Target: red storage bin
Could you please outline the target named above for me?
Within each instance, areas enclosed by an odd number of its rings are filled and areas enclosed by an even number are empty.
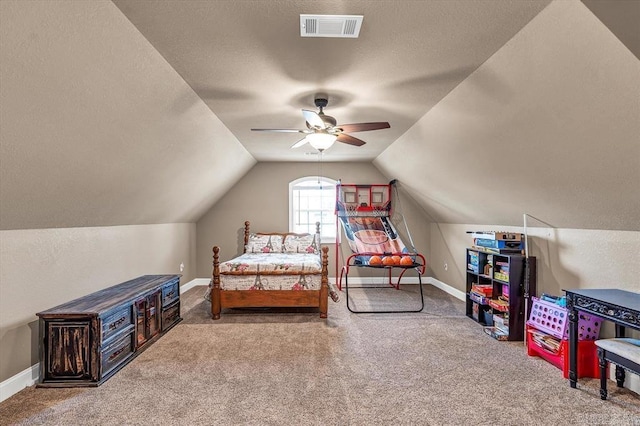
[[[551,302],[532,297],[532,306],[529,318],[527,324],[555,337],[563,339],[568,339],[569,329],[569,322],[567,309]],[[602,319],[598,317],[578,311],[578,340],[598,340]]]
[[[527,326],[527,352],[529,356],[535,356],[540,357],[562,370],[564,378],[568,380],[569,374],[569,355],[568,340],[561,340],[558,352],[556,354],[541,346],[533,338],[533,333],[541,333],[531,326]],[[596,346],[593,340],[583,340],[578,342],[578,357],[577,368],[578,378],[599,378],[599,364]]]

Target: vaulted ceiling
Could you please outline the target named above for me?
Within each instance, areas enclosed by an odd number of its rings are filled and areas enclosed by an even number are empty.
[[[330,101],[325,111],[340,123],[389,121],[391,129],[353,134],[367,142],[362,148],[338,144],[326,151],[324,161],[371,161],[387,176],[396,177],[432,220],[443,222],[517,224],[525,211],[560,227],[639,230],[640,186],[640,37],[634,24],[640,20],[640,1],[565,0],[339,1],[159,1],[107,0],[94,2],[0,1],[0,229],[20,229],[196,221],[258,161],[316,161],[309,145],[293,150],[288,147],[301,137],[295,134],[250,132],[251,128],[303,128],[301,109],[313,109],[314,94],[325,93]],[[363,14],[363,24],[359,39],[300,38],[299,14]]]
[[[346,2],[337,0],[304,2],[294,0],[218,2],[176,2],[115,0],[115,4],[194,90],[258,161],[310,161],[304,153],[315,151],[308,145],[294,151],[288,148],[302,137],[297,134],[268,134],[251,132],[250,128],[306,128],[300,109],[315,109],[313,101],[315,93],[327,93],[329,102],[326,112],[341,123],[390,121],[391,129],[353,135],[369,143],[359,148],[339,144],[324,154],[327,161],[371,161],[500,48],[548,4],[550,0],[522,1],[425,1],[411,2],[355,0]],[[364,16],[359,39],[307,38],[300,36],[300,13],[324,14],[355,14]]]

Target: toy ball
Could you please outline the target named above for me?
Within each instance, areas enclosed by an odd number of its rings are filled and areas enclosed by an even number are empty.
[[[382,259],[382,264],[386,266],[392,266],[394,265],[394,261],[393,257],[389,256],[384,256]]]
[[[373,255],[375,256],[371,256],[369,260],[369,265],[382,265],[382,260],[380,256],[379,256]]]
[[[401,260],[401,256],[394,255],[395,256],[392,256],[394,266],[395,265],[400,265]]]
[[[409,265],[413,265],[413,261],[411,257],[407,256],[403,256],[400,261],[400,265],[409,266]]]

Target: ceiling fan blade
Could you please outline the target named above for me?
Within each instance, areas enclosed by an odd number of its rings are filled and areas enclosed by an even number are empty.
[[[298,148],[309,142],[308,141],[306,137],[297,142],[291,146],[292,150],[294,148]]]
[[[296,133],[310,133],[310,131],[309,130],[291,129],[251,129],[251,131],[272,132],[277,132]]]
[[[342,124],[335,127],[341,128],[343,132],[355,132],[375,130],[390,128],[390,124],[387,122],[371,122],[367,123]]]
[[[344,133],[340,133],[337,137],[336,141],[356,146],[361,146],[365,144],[365,142],[360,139],[354,137]]]
[[[308,110],[303,109],[302,112],[305,119],[307,123],[310,128],[314,128],[325,129],[326,125],[320,116],[316,112]]]

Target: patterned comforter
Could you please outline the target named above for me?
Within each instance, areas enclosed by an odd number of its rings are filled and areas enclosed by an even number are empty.
[[[321,260],[318,254],[298,253],[246,253],[240,256],[220,264],[220,287],[224,290],[319,290],[321,286]]]
[[[220,264],[220,270],[221,274],[234,275],[241,275],[261,273],[272,274],[299,274],[320,273],[322,267],[320,258],[317,254],[297,253],[245,253],[245,254]]]

